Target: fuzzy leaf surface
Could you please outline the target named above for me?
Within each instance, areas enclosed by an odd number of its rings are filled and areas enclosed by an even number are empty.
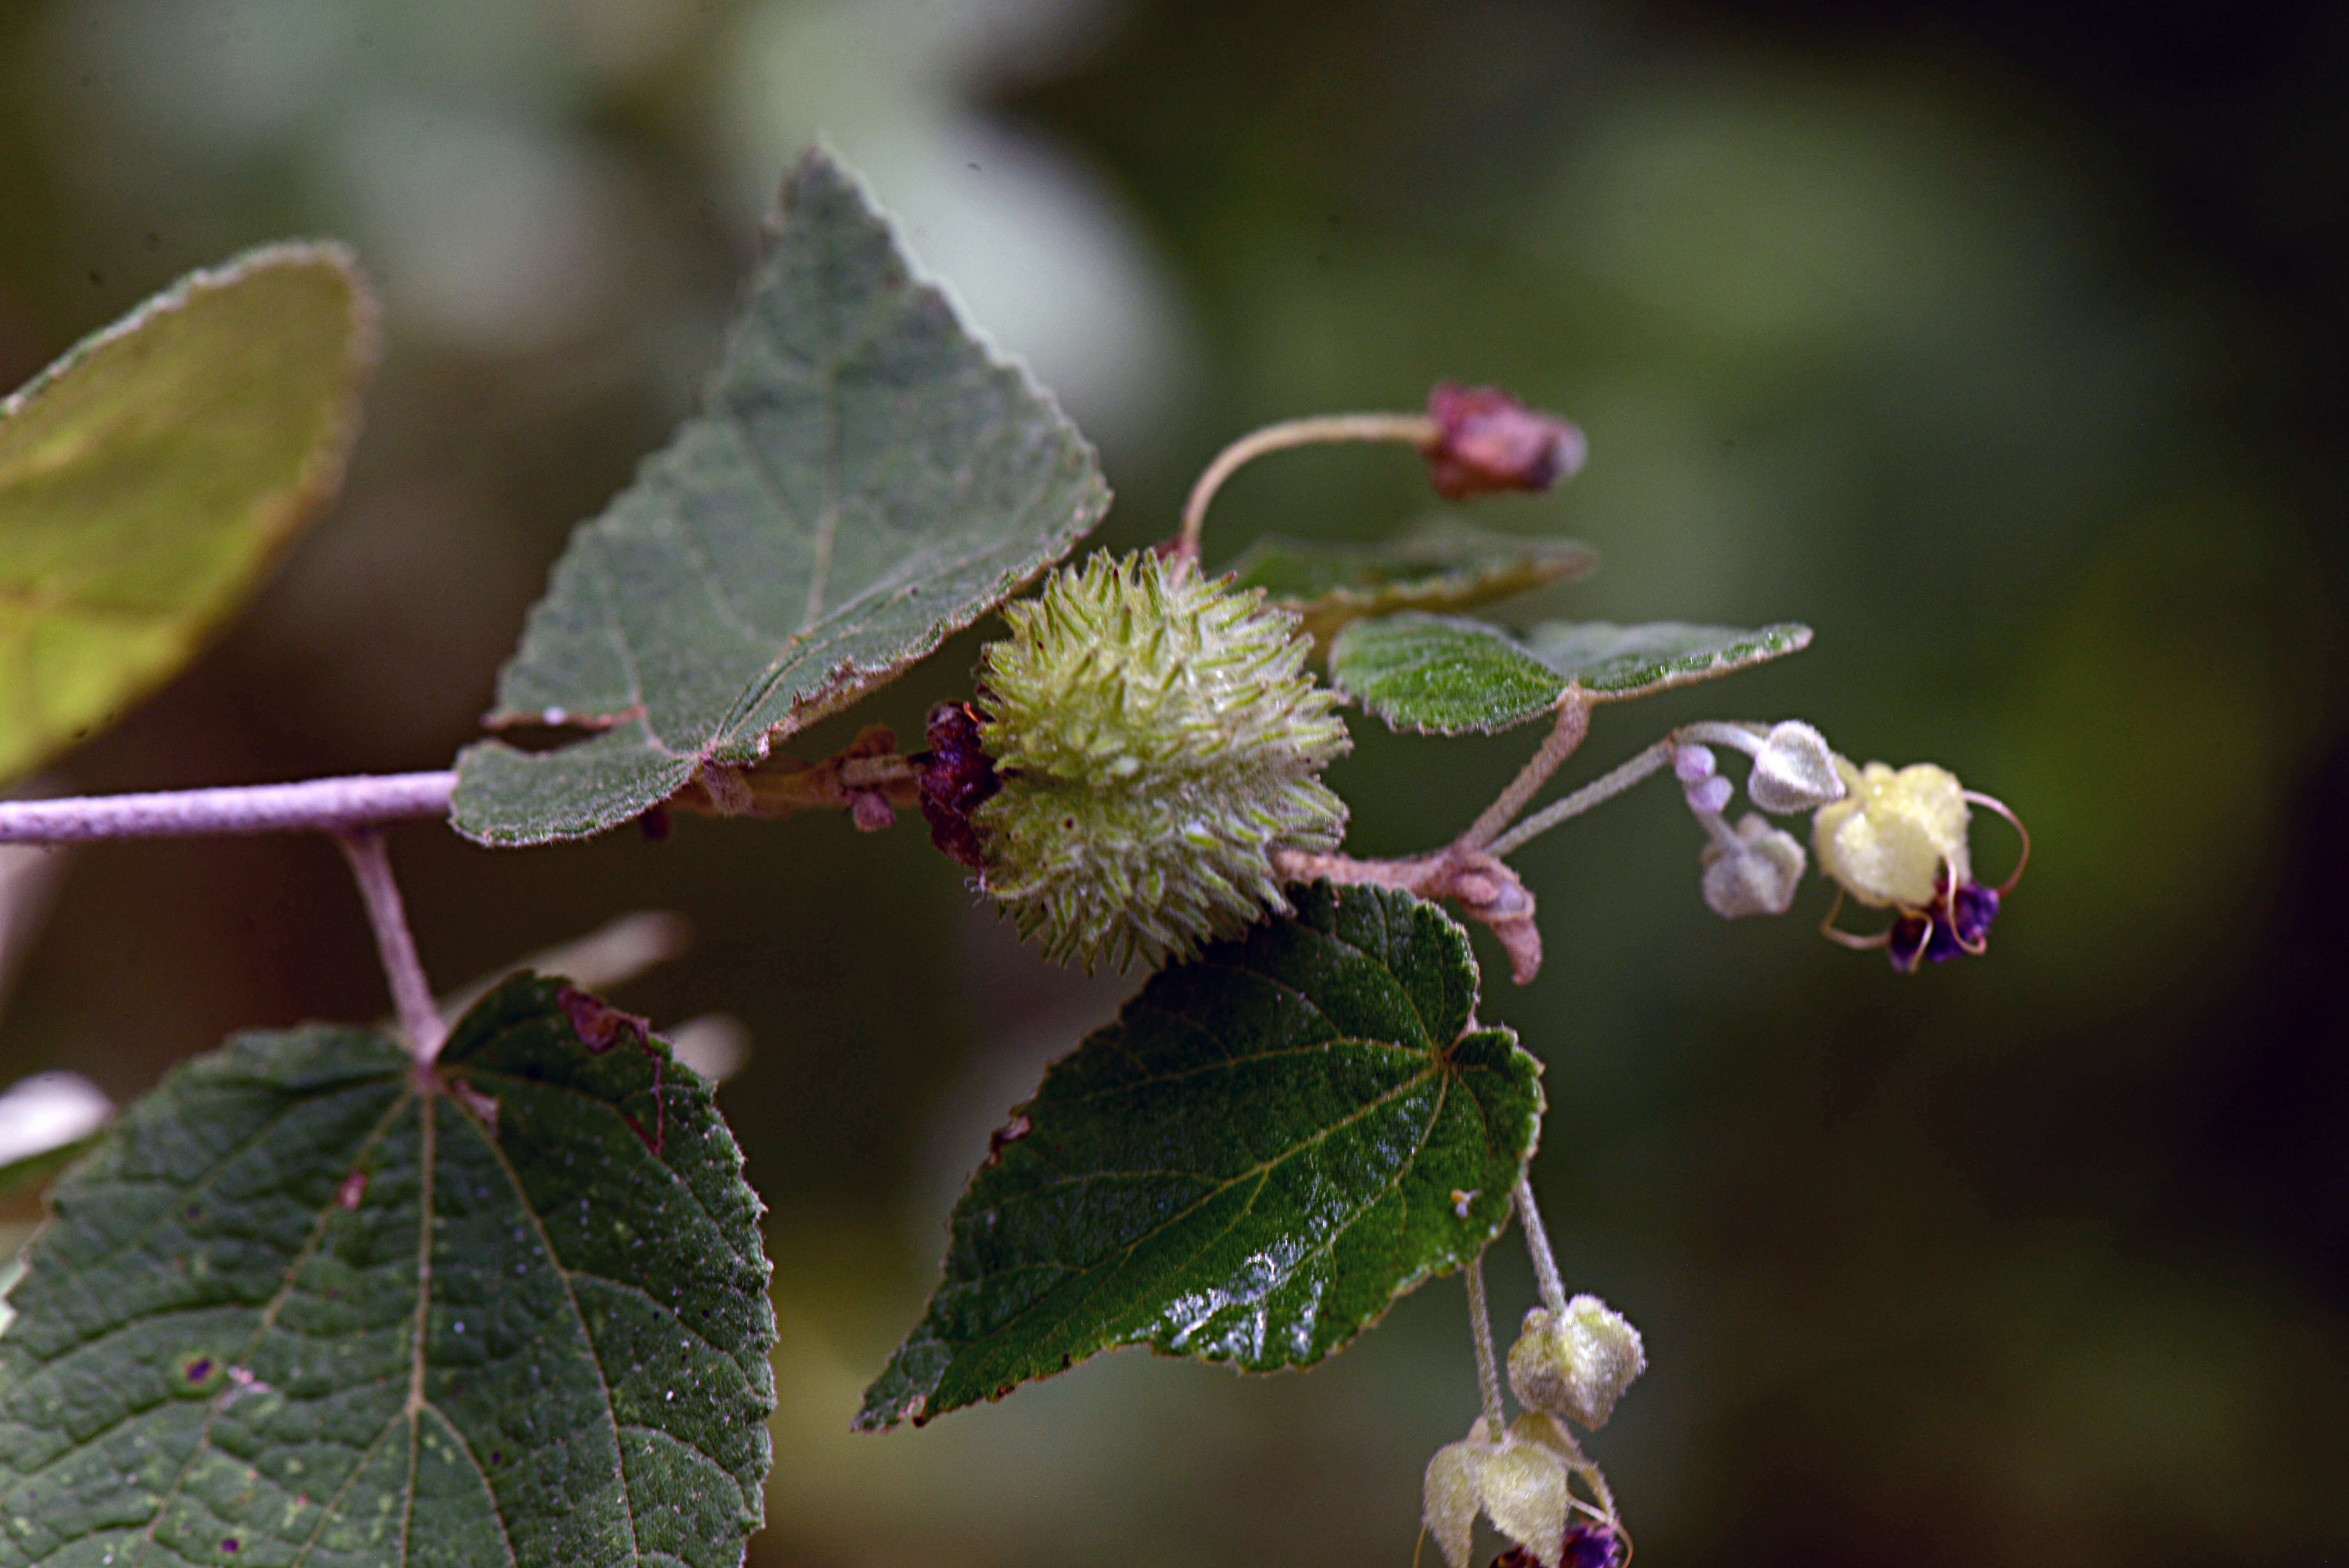
[[[1070,548],[1105,511],[1109,496],[1090,447],[1041,389],[973,338],[936,289],[916,284],[887,226],[850,178],[820,152],[804,160],[785,186],[771,241],[698,414],[641,467],[636,481],[574,534],[500,679],[492,724],[568,724],[600,733],[554,751],[528,753],[489,740],[460,754],[453,825],[480,842],[514,846],[585,836],[629,820],[675,792],[704,764],[750,765],[774,741],[853,703],[1005,599]]]
[[[374,356],[375,306],[347,251],[333,244],[271,245],[189,277],[81,343],[0,404],[0,779],[26,773],[107,724],[177,672],[247,599],[297,531],[337,490],[357,418],[357,392]]]
[[[28,1249],[0,1348],[0,1563],[9,1568],[149,1568],[219,1563],[460,1568],[735,1568],[761,1512],[773,1333],[754,1198],[708,1087],[622,1016],[558,982],[517,976],[476,1005],[450,1037],[434,1091],[419,1092],[403,1050],[373,1029],[321,1026],[242,1037],[182,1068],[132,1109],[55,1191],[56,1221]]]
[[[1293,891],[1298,910],[1156,974],[1118,1017],[1049,1070],[1036,1096],[1014,1116],[954,1212],[943,1280],[922,1320],[868,1391],[856,1426],[874,1430],[992,1398],[1107,1348],[1134,1345],[1260,1371],[1310,1365],[1349,1342],[1404,1291],[1471,1258],[1506,1224],[1510,1192],[1534,1147],[1542,1104],[1538,1065],[1505,1028],[1471,1028],[1478,976],[1464,931],[1437,907],[1397,892],[1320,885]]]
[[[1596,559],[1588,547],[1569,540],[1533,538],[1458,529],[1371,543],[1307,542],[1274,536],[1260,538],[1229,565],[1240,587],[1263,587],[1271,602],[1295,611],[1323,659],[1339,632],[1357,621],[1412,610],[1448,613],[1494,602],[1592,571]]]
[[[1398,731],[1444,735],[1496,732],[1549,713],[1570,690],[1578,689],[1590,702],[1627,700],[1748,667],[1806,647],[1813,635],[1806,626],[1786,622],[1752,630],[1661,623],[1625,626],[1606,623],[1545,622],[1521,636],[1472,618],[1408,613],[1348,626],[1330,655],[1332,685]]]

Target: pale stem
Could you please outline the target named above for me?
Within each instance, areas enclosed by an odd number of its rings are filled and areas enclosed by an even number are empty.
[[[1542,745],[1504,792],[1476,820],[1459,841],[1460,847],[1473,851],[1485,850],[1511,823],[1588,735],[1589,706],[1578,693],[1569,693],[1561,707],[1555,726]]]
[[[1608,800],[1670,764],[1676,743],[1670,735],[1616,769],[1533,815],[1487,846],[1487,852],[1498,857],[1507,855],[1547,830]]]
[[[1765,748],[1770,731],[1760,725],[1717,721],[1701,721],[1680,727],[1673,734],[1677,741],[1687,744],[1724,745],[1759,758]]]
[[[1442,431],[1434,420],[1423,414],[1372,413],[1316,417],[1281,422],[1257,430],[1226,447],[1197,479],[1186,501],[1179,534],[1170,552],[1179,559],[1195,561],[1206,513],[1215,495],[1232,474],[1256,458],[1282,449],[1340,442],[1382,442],[1404,444],[1424,450],[1440,441]]]
[[[1471,1320],[1476,1353],[1484,1414],[1491,1439],[1497,1442],[1506,1429],[1506,1413],[1502,1403],[1496,1356],[1481,1264],[1481,1253],[1468,1261],[1464,1270]]]
[[[98,797],[0,802],[0,843],[66,843],[114,839],[211,836],[313,830],[344,834],[388,822],[447,816],[457,778],[453,771],[380,776],[357,776],[291,783]]]
[[[367,830],[336,835],[358,884],[377,941],[378,953],[398,1018],[409,1042],[410,1050],[419,1066],[429,1066],[444,1043],[446,1029],[419,961],[380,833]]]
[[[1521,1176],[1513,1192],[1544,1304],[1556,1319],[1564,1319],[1568,1305],[1560,1274],[1527,1177]]]

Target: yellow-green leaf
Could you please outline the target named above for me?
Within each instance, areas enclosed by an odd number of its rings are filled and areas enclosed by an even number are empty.
[[[245,601],[295,532],[337,489],[357,418],[358,387],[374,357],[375,305],[347,251],[331,243],[285,243],[253,251],[218,269],[195,273],[77,346],[0,405],[0,779],[26,772],[119,717],[135,701],[172,676]]]

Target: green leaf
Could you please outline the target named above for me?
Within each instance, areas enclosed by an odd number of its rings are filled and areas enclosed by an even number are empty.
[[[1764,663],[1806,647],[1814,635],[1808,626],[1785,622],[1753,630],[1667,623],[1621,626],[1601,622],[1574,623],[1558,621],[1538,624],[1524,639],[1534,656],[1598,701],[1625,700],[1712,678]]]
[[[0,405],[0,779],[26,773],[104,726],[177,672],[245,602],[298,530],[336,491],[357,422],[358,389],[374,357],[375,306],[347,251],[334,244],[286,243],[254,251],[216,270],[195,273],[77,346]]]
[[[1298,612],[1301,628],[1314,638],[1318,656],[1327,657],[1333,638],[1352,622],[1408,610],[1439,612],[1466,609],[1524,593],[1559,580],[1588,574],[1596,560],[1587,546],[1567,540],[1527,538],[1456,528],[1375,543],[1301,542],[1271,535],[1259,539],[1229,566],[1240,587],[1263,587],[1270,601]]]
[[[751,765],[778,739],[853,703],[1012,594],[1096,523],[1109,501],[1091,449],[1041,388],[973,339],[936,289],[916,284],[888,229],[848,176],[817,152],[786,183],[771,253],[760,267],[701,408],[601,515],[577,529],[500,681],[492,724],[577,725],[603,731],[585,742],[532,755],[490,741],[463,752],[452,817],[459,830],[481,842],[512,846],[581,837],[627,820],[678,790],[703,764]]]
[[[1804,648],[1811,640],[1811,629],[1790,622],[1751,630],[1661,623],[1623,627],[1606,623],[1544,622],[1521,638],[1479,620],[1409,613],[1356,624],[1340,635],[1330,656],[1332,685],[1397,730],[1445,735],[1501,730],[1553,711],[1571,690],[1591,702],[1626,700],[1729,673]]]
[[[427,1088],[398,1046],[372,1029],[320,1026],[243,1037],[183,1068],[122,1117],[98,1152],[58,1184],[55,1222],[30,1247],[0,1350],[0,1565],[425,1563],[460,1568],[572,1568],[585,1563],[736,1568],[761,1513],[773,1333],[754,1198],[708,1088],[629,1019],[558,982],[518,976],[484,999],[458,1026]]]
[[[1408,613],[1350,626],[1337,638],[1330,658],[1330,680],[1337,689],[1398,730],[1446,735],[1502,730],[1554,708],[1567,684],[1506,633],[1475,620]]]
[[[1001,1134],[954,1212],[943,1280],[924,1318],[867,1393],[856,1427],[874,1430],[997,1397],[1111,1346],[1133,1345],[1263,1370],[1310,1365],[1346,1344],[1403,1292],[1472,1258],[1506,1226],[1512,1190],[1533,1150],[1542,1105],[1537,1064],[1506,1029],[1473,1027],[1477,975],[1464,931],[1438,908],[1397,892],[1320,885],[1296,891],[1298,911],[1155,975],[1118,1018],[1050,1068],[1038,1092]]]

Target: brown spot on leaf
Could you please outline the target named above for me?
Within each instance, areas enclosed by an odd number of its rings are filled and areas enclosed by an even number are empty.
[[[592,1053],[600,1054],[627,1037],[643,1044],[649,1036],[649,1020],[613,1007],[600,997],[567,985],[558,991],[556,1000],[568,1018],[575,1036]]]
[[[982,1167],[990,1167],[997,1164],[1004,1148],[1027,1137],[1032,1130],[1032,1121],[1023,1111],[1014,1113],[1009,1123],[990,1133],[988,1153]]]

